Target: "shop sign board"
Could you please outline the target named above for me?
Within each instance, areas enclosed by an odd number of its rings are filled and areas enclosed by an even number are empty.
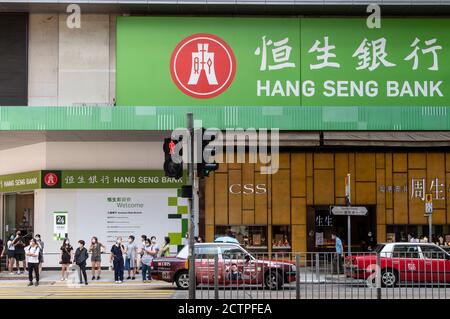
[[[368,212],[367,208],[365,207],[359,207],[355,206],[351,207],[345,206],[333,206],[332,209],[332,213],[335,215],[355,216],[366,216]]]
[[[15,192],[31,190],[38,188],[40,188],[41,178],[41,171],[30,171],[32,172],[27,172],[12,174],[4,175],[0,176],[0,192],[4,193],[11,192]]]
[[[68,216],[67,212],[54,212],[53,215],[53,222],[54,226],[53,239],[57,241],[58,241],[62,240],[67,237],[68,233]]]
[[[298,18],[192,17],[153,17],[117,17],[117,104],[125,106],[149,105],[168,106],[268,106],[441,106],[447,105],[450,92],[450,20],[435,18],[384,18],[382,29],[368,29],[364,18]],[[358,112],[350,111],[344,118],[335,119],[331,112],[322,115],[325,122],[347,122],[358,116]]]

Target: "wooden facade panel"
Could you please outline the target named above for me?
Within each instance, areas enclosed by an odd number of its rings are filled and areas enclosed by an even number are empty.
[[[307,220],[306,217],[306,198],[292,198],[291,201],[291,206],[292,224],[298,224],[305,225]]]
[[[314,203],[314,182],[313,177],[307,177],[306,182],[307,180],[307,190],[306,188],[307,194],[307,205],[313,205]]]
[[[215,200],[214,204],[215,210],[215,225],[228,225],[228,192],[229,194],[228,187],[228,174],[219,173],[215,173],[215,179],[214,177],[215,185]]]
[[[433,209],[445,209],[445,177],[445,153],[427,153],[427,193],[431,193],[433,196]]]
[[[290,153],[284,152],[283,153],[279,153],[279,168],[282,169],[289,169],[290,167]]]
[[[416,196],[422,196],[423,192],[419,189],[419,185],[423,184],[421,180],[426,180],[426,169],[410,169],[408,172],[408,180],[410,181],[408,198],[409,200],[409,219],[410,223],[415,224],[420,224],[427,223],[427,219],[424,216],[424,201],[420,198]],[[415,181],[413,186],[411,182],[414,178]]]
[[[446,172],[450,172],[450,153],[445,153],[446,163]]]
[[[306,225],[292,225],[291,231],[292,241],[292,247],[293,251],[298,252],[306,252],[307,250],[307,246],[306,233],[307,233],[306,229]]]
[[[356,182],[356,197],[354,203],[358,205],[365,205],[376,204],[376,183],[374,182]]]
[[[214,181],[215,173],[213,173],[206,179],[205,184],[205,224],[213,225],[214,223],[214,186],[215,182]]]
[[[375,153],[355,153],[355,159],[356,181],[374,182],[376,178],[376,164]]]
[[[334,153],[314,153],[313,159],[314,163],[314,169],[333,169],[334,167]]]
[[[205,238],[206,242],[212,242],[214,241],[215,229],[214,225],[207,225],[209,224],[205,225]]]
[[[376,169],[384,169],[385,167],[385,153],[376,153]]]
[[[394,224],[394,218],[393,209],[386,209],[386,224]]]
[[[348,158],[348,153],[336,153],[335,156],[335,197],[345,197],[345,181],[348,171],[349,173]]]
[[[272,185],[271,189],[272,197],[272,224],[285,225],[289,225],[291,220],[290,211],[291,206],[290,203],[290,174],[289,170],[279,170],[276,174],[272,175]]]
[[[378,224],[377,227],[377,232],[376,236],[378,244],[379,243],[386,242],[386,229],[385,225],[381,224]]]
[[[446,224],[446,210],[444,209],[434,209],[434,206],[433,208],[433,225],[442,225]]]
[[[228,198],[228,206],[229,224],[236,225],[240,225],[242,222],[242,194],[235,194],[229,193]],[[241,177],[242,171],[240,170],[236,170],[232,169],[234,170],[229,170],[228,177],[229,175],[229,185],[240,184],[242,176]]]
[[[419,152],[415,153],[408,153],[408,169],[426,169],[426,153],[424,152]]]
[[[307,177],[310,176],[312,177],[313,175],[313,166],[314,168],[313,159],[313,154],[311,153],[306,153],[306,175]]]
[[[242,213],[242,223],[245,225],[251,225],[255,224],[255,211],[253,210],[243,210]]]
[[[305,153],[292,153],[291,156],[291,191],[293,197],[306,197],[306,157]]]
[[[352,174],[351,175],[350,183],[351,189],[350,195],[352,203],[355,199],[356,193],[356,187],[355,189],[356,183],[355,176],[356,172],[355,161],[355,153],[349,153],[349,162],[348,173]]]
[[[314,205],[327,205],[334,204],[334,185],[333,187],[334,179],[334,170],[326,170],[320,169],[322,170],[314,170]]]
[[[256,185],[266,185],[266,192],[264,193],[255,195],[255,224],[268,224],[268,194],[270,193],[270,189],[268,187],[268,181],[267,175],[259,174],[258,173],[254,175]]]
[[[393,192],[394,210],[394,224],[408,224],[408,198],[407,193],[399,192]],[[393,181],[394,185],[403,185],[407,184],[407,173],[393,173]]]
[[[406,172],[407,170],[407,153],[393,153],[393,172],[397,173],[402,172]]]
[[[242,200],[242,206],[243,210],[254,210],[255,200],[255,193],[254,193],[256,186],[254,180],[255,173],[254,168],[254,164],[247,163],[242,165],[242,185],[243,189]],[[249,188],[253,189],[253,193],[252,191],[244,189]]]

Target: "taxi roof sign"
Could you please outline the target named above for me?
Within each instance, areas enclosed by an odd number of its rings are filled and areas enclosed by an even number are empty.
[[[431,203],[432,201],[432,194],[426,194],[425,196],[425,200],[427,203]]]

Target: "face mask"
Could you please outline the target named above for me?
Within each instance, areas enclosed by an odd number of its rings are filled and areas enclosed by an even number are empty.
[[[145,243],[146,248],[147,247],[151,245],[149,243]]]
[[[153,240],[151,241],[153,245],[154,244],[156,243],[156,240]]]
[[[121,240],[117,240],[117,244],[121,244]]]
[[[132,243],[132,240],[130,239],[127,240],[129,241],[127,242]]]
[[[81,250],[83,247],[83,245],[80,244],[79,247]]]

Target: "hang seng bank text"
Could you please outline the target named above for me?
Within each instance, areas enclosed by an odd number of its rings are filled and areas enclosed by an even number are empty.
[[[296,96],[312,97],[318,95],[322,95],[326,97],[375,97],[381,95],[387,97],[443,97],[444,95],[440,88],[443,86],[443,81],[401,81],[389,80],[381,82],[373,80],[365,81],[339,80],[327,80],[318,82],[310,80],[298,81],[282,80],[257,80],[256,85],[256,92],[258,97],[292,96]]]

